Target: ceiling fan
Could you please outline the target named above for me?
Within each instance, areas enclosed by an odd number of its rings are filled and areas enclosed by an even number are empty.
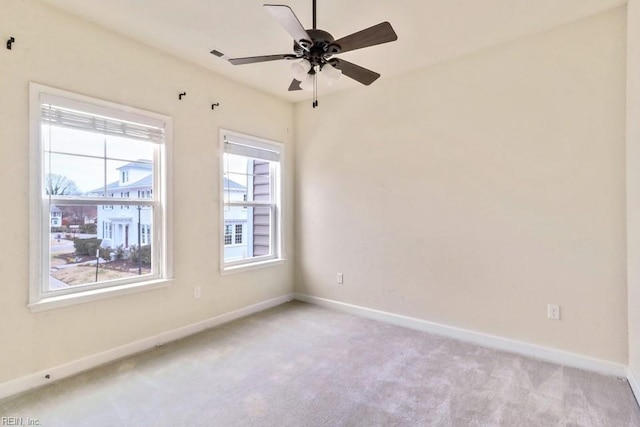
[[[292,67],[294,78],[288,90],[293,91],[306,89],[314,91],[313,107],[318,107],[317,94],[317,77],[320,72],[333,81],[343,74],[365,85],[369,85],[379,78],[380,74],[339,58],[332,57],[341,53],[394,41],[398,38],[389,22],[384,22],[336,40],[329,32],[316,28],[316,0],[312,0],[313,14],[313,29],[305,29],[289,6],[272,4],[264,4],[265,9],[275,18],[294,39],[293,53],[237,58],[228,58],[222,53],[216,50],[210,52],[216,56],[226,58],[232,65],[240,65],[279,60],[296,60]]]

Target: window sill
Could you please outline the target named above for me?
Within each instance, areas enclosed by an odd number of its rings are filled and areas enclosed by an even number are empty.
[[[280,258],[276,259],[272,259],[264,261],[250,263],[244,264],[225,267],[220,271],[222,276],[244,272],[259,269],[265,268],[272,267],[284,264],[286,262],[286,258]]]
[[[32,312],[40,312],[104,299],[135,293],[168,287],[171,283],[173,279],[159,279],[145,282],[124,285],[81,292],[56,297],[44,298],[37,302],[28,304],[28,306]]]

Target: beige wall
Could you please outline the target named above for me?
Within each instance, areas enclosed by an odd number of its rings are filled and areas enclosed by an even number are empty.
[[[376,82],[372,86],[320,98],[320,107],[313,110],[308,102],[297,104],[296,190],[297,292],[313,295],[547,346],[621,363],[627,363],[626,253],[625,246],[625,40],[626,8],[618,9],[426,69]],[[562,321],[546,320],[547,303],[562,305]],[[344,285],[336,285],[336,272],[344,273]]]
[[[627,89],[627,233],[628,304],[629,316],[629,365],[636,377],[640,372],[640,228],[638,221],[640,217],[640,0],[630,0],[628,4]]]
[[[220,278],[219,271],[218,129],[222,127],[283,142],[287,149],[288,173],[292,178],[293,107],[288,103],[256,91],[99,28],[32,0],[3,0],[0,21],[3,45],[0,54],[0,197],[2,204],[2,255],[0,259],[0,310],[2,317],[0,324],[0,382],[52,367],[290,292],[293,286],[292,220],[286,232],[290,260],[281,266]],[[174,129],[173,154],[174,215],[170,220],[174,227],[175,281],[169,288],[151,291],[34,314],[26,306],[28,295],[28,170],[28,84],[32,81],[173,116]],[[4,41],[10,36],[17,38],[13,51],[5,50]],[[288,218],[293,218],[293,202],[290,196],[286,201]],[[193,289],[202,286],[202,299],[193,299]],[[189,93],[181,102],[176,98],[181,91]],[[221,106],[212,112],[210,104],[218,101]],[[293,193],[292,179],[288,181],[289,195]]]

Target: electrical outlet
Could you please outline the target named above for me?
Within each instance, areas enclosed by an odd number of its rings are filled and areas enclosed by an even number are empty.
[[[547,314],[547,318],[555,320],[560,320],[560,306],[555,304],[548,304]]]
[[[194,290],[194,298],[198,299],[199,298],[201,297],[201,287],[195,287]]]
[[[337,283],[339,284],[343,284],[344,282],[344,278],[343,273],[337,273]]]

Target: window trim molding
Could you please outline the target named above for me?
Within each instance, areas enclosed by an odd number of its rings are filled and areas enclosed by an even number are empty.
[[[224,275],[279,265],[286,261],[285,240],[284,236],[286,220],[285,215],[286,210],[284,193],[286,178],[285,146],[280,142],[251,135],[219,127],[219,143],[218,156],[219,172],[218,176],[219,182],[219,220],[217,228],[220,235],[219,242],[219,256],[220,274]],[[224,245],[224,210],[225,206],[224,197],[224,152],[225,136],[232,136],[239,139],[255,142],[257,146],[278,147],[280,157],[279,162],[279,173],[275,185],[272,221],[274,236],[275,253],[273,255],[257,257],[251,260],[224,262],[224,249],[230,245]],[[236,202],[239,206],[253,203],[246,202]]]
[[[173,277],[173,253],[172,249],[173,233],[170,221],[173,217],[171,168],[173,127],[171,117],[161,114],[32,82],[29,85],[29,221],[29,297],[27,305],[33,312],[37,312],[130,293],[155,289],[169,285]],[[46,296],[43,287],[46,273],[48,269],[43,267],[46,260],[44,246],[50,223],[49,215],[44,215],[42,210],[49,205],[43,201],[43,150],[41,136],[41,95],[59,97],[80,104],[86,104],[99,110],[116,111],[124,117],[132,115],[164,123],[165,138],[161,148],[164,152],[162,156],[155,156],[158,173],[153,175],[154,187],[161,189],[157,199],[164,208],[164,215],[154,208],[154,228],[162,233],[154,233],[152,239],[163,239],[157,243],[161,255],[157,275],[146,280],[131,282],[125,280],[115,285],[98,288],[94,287],[63,295]]]

